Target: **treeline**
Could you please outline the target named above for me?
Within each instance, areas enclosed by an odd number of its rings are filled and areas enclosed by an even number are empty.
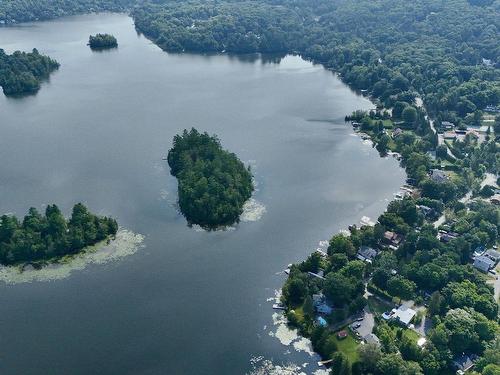
[[[59,68],[58,62],[46,56],[42,55],[35,49],[29,53],[17,51],[10,55],[0,48],[0,85],[6,95],[16,95],[28,93],[34,93],[39,90],[41,80],[48,78],[51,72]]]
[[[150,3],[134,8],[132,12],[137,29],[144,33],[163,49],[169,51],[219,52],[223,51],[236,53],[263,52],[285,52],[290,50],[297,40],[301,38],[303,34],[301,18],[299,14],[293,10],[281,5],[269,5],[262,2],[246,2],[177,2],[161,4],[154,4]]]
[[[472,5],[464,0],[439,1],[425,0],[410,2],[403,0],[384,0],[375,2],[370,0],[262,1],[231,1],[147,3],[136,6],[132,12],[137,28],[164,49],[169,51],[294,52],[339,72],[344,80],[356,89],[364,90],[389,108],[399,100],[412,104],[417,95],[421,97],[430,113],[446,120],[458,122],[490,105],[499,105],[500,95],[498,12],[498,3],[481,6]]]
[[[56,205],[48,205],[43,216],[34,208],[30,208],[28,213],[21,222],[16,216],[4,215],[0,217],[0,263],[4,265],[10,265],[49,260],[77,253],[87,247],[91,246],[116,234],[118,229],[117,223],[113,218],[95,216],[83,204],[79,203],[73,207],[71,218],[67,221]]]
[[[0,22],[7,24],[32,21],[53,19],[59,17],[85,13],[104,11],[123,11],[136,1],[128,0],[6,0],[0,2]]]
[[[239,217],[243,211],[243,205],[251,196],[253,189],[252,176],[249,169],[234,154],[222,149],[219,139],[206,133],[200,133],[194,128],[189,131],[185,130],[181,135],[175,135],[173,142],[173,148],[169,150],[168,161],[172,175],[178,178],[178,188],[179,204],[181,211],[190,224],[197,224],[210,229],[232,224],[239,221]]]
[[[113,48],[118,46],[118,44],[117,40],[113,35],[107,34],[100,34],[100,33],[93,36],[91,35],[89,36],[89,40],[88,45],[93,49],[98,49]]]

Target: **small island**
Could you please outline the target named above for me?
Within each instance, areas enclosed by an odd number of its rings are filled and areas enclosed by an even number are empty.
[[[89,40],[88,45],[89,45],[91,49],[107,49],[114,48],[118,47],[117,39],[112,35],[108,34],[100,34],[100,33],[93,36],[91,35],[89,36]]]
[[[3,91],[6,96],[15,96],[36,93],[40,88],[41,80],[48,78],[51,73],[59,68],[59,63],[47,56],[41,55],[36,48],[29,53],[17,51],[9,55],[2,49],[0,49],[0,86],[2,86]]]
[[[206,229],[215,229],[239,222],[239,218],[243,211],[243,205],[251,197],[253,190],[252,175],[250,171],[234,154],[222,149],[219,139],[206,133],[200,133],[194,128],[189,131],[185,130],[181,135],[175,135],[173,142],[173,148],[169,150],[168,161],[172,175],[178,178],[178,192],[180,209],[190,225],[197,224]]]
[[[0,219],[0,264],[4,265],[41,264],[51,261],[56,261],[65,256],[78,253],[89,247],[114,237],[118,230],[117,222],[112,218],[93,215],[83,204],[79,203],[73,207],[71,218],[67,220],[56,205],[48,205],[43,216],[34,208],[30,208],[28,213],[21,222],[17,217],[10,215],[3,215]]]

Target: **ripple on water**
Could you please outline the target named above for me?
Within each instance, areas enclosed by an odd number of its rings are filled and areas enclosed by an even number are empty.
[[[13,266],[10,267],[0,266],[0,281],[9,284],[16,284],[37,281],[46,281],[57,280],[69,277],[73,271],[82,270],[91,264],[103,264],[120,259],[133,254],[143,247],[144,236],[125,229],[120,229],[116,235],[116,239],[108,244],[97,245],[84,252],[71,256],[65,258],[58,263],[49,264],[37,270],[31,267],[27,267],[23,270],[19,267]]]

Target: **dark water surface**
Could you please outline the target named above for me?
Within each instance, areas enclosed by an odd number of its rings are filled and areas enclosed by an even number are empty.
[[[286,346],[268,334],[272,330],[271,303],[267,301],[282,284],[283,276],[275,274],[288,264],[302,259],[323,240],[364,216],[377,217],[403,180],[403,172],[392,159],[380,159],[375,151],[352,134],[352,130],[343,124],[343,116],[358,108],[371,108],[370,103],[347,88],[332,73],[290,55],[278,63],[257,57],[178,55],[166,54],[134,31],[132,20],[128,16],[103,14],[77,17],[0,29],[0,47],[10,52],[17,49],[28,50],[34,47],[60,61],[61,67],[36,95],[18,100],[0,96],[0,212],[23,215],[31,205],[43,209],[44,203],[56,203],[67,213],[78,200],[86,203],[93,211],[114,216],[122,226],[145,236],[145,247],[136,254],[107,265],[93,265],[62,280],[0,286],[0,374],[241,374],[249,371],[252,356],[263,356],[277,363],[313,363],[315,358]],[[259,221],[241,223],[236,230],[208,233],[189,228],[175,208],[176,182],[162,161],[175,134],[192,125],[220,136],[223,146],[237,153],[242,160],[253,165],[259,189],[254,197],[266,207],[266,212]],[[118,37],[119,49],[94,53],[85,45],[89,34],[106,31]]]

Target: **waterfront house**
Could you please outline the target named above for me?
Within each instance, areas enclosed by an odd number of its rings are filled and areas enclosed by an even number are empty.
[[[313,305],[316,312],[321,313],[319,314],[329,315],[333,312],[333,308],[327,303],[325,296],[321,293],[317,294],[314,294],[312,297],[313,301]]]
[[[439,169],[432,169],[429,174],[432,181],[439,183],[444,183],[444,182],[448,181],[448,175],[443,171]]]
[[[390,231],[386,231],[384,234],[384,242],[388,244],[397,248],[400,244],[402,242],[403,238],[400,234]]]
[[[361,246],[358,251],[357,254],[357,259],[368,262],[372,262],[373,260],[378,254],[377,250],[367,246]]]
[[[436,212],[433,208],[423,205],[416,205],[416,208],[423,214],[425,218],[432,217],[436,216],[437,213]]]

